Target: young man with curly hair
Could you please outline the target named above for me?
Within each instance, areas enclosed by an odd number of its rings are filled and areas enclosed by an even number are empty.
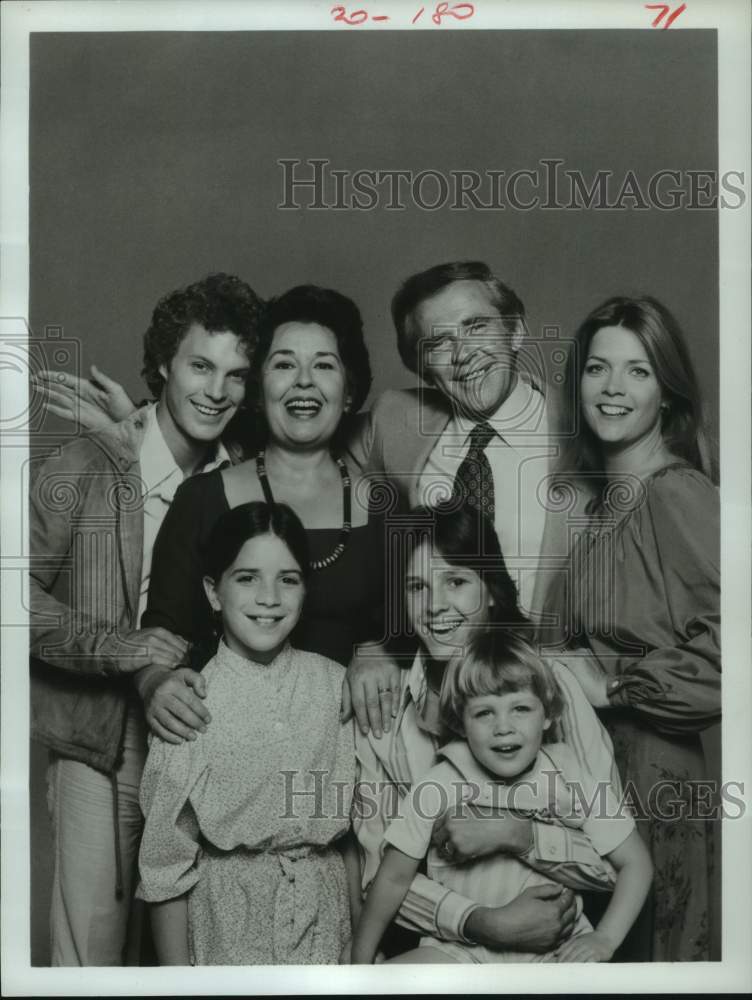
[[[123,965],[141,823],[137,789],[147,748],[142,706],[132,684],[134,672],[153,664],[174,667],[181,662],[187,644],[160,628],[139,629],[139,621],[146,602],[154,541],[171,499],[183,478],[214,467],[230,457],[220,439],[242,404],[261,303],[251,288],[237,277],[217,273],[164,297],[156,307],[144,339],[144,378],[157,401],[132,413],[117,431],[80,436],[46,460],[34,478],[30,499],[31,570],[30,574],[31,734],[50,749],[48,784],[55,853],[51,913],[52,965]]]

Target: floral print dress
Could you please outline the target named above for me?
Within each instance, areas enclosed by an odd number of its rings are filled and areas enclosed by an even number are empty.
[[[348,830],[355,762],[352,724],[341,725],[338,718],[343,670],[339,665],[318,655],[286,647],[269,665],[261,665],[235,654],[222,641],[217,654],[204,669],[208,690],[206,704],[213,718],[204,734],[177,746],[153,738],[141,785],[141,803],[146,819],[139,860],[141,881],[137,895],[152,903],[188,894],[189,944],[193,965],[286,964],[336,964],[351,931],[345,865],[334,841]]]

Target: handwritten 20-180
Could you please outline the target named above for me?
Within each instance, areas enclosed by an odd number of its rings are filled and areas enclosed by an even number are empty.
[[[442,25],[446,19],[453,19],[459,21],[472,17],[475,12],[475,6],[470,3],[454,3],[442,2],[437,4],[430,16],[430,20],[436,25]],[[378,23],[392,20],[388,15],[372,15],[364,9],[351,10],[349,13],[344,6],[337,5],[331,8],[331,14],[334,20],[349,26],[358,26],[370,21]],[[422,6],[411,20],[411,24],[417,24],[426,12],[426,7]]]

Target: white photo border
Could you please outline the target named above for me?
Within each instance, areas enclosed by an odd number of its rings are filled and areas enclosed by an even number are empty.
[[[749,808],[752,767],[748,719],[752,707],[751,590],[750,467],[750,203],[748,194],[743,208],[719,212],[722,541],[724,662],[733,665],[734,686],[723,684],[723,779],[745,782],[746,816],[723,824],[723,962],[714,963],[658,964],[630,966],[591,965],[585,977],[578,966],[510,965],[478,967],[430,966],[208,969],[122,968],[109,970],[30,967],[29,874],[28,641],[22,624],[2,628],[2,963],[5,995],[215,995],[426,992],[558,993],[623,992],[740,992],[752,987],[752,863],[752,818]],[[130,2],[6,3],[2,10],[2,101],[0,127],[2,254],[0,261],[0,319],[4,338],[24,335],[29,306],[28,136],[29,132],[29,35],[36,31],[78,31],[353,30],[332,20],[330,3],[304,2]],[[750,175],[750,7],[744,0],[691,0],[671,30],[716,29],[718,41],[719,171],[743,171],[747,193]],[[528,29],[651,29],[651,14],[642,2],[566,2],[478,0],[472,22],[441,30]],[[18,525],[26,523],[21,475],[28,453],[23,444],[2,440],[2,429],[28,406],[26,373],[3,367],[0,403],[0,466],[3,484],[0,553],[18,552]],[[28,596],[24,560],[5,554],[1,568],[3,619],[23,624]],[[379,11],[393,15],[390,30],[432,30],[411,25],[403,3],[379,2]],[[21,552],[28,553],[28,538],[23,538]],[[380,30],[373,23],[357,30]]]

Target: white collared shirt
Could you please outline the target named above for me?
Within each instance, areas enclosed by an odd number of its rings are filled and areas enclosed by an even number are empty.
[[[495,527],[508,571],[517,585],[521,607],[527,612],[531,611],[535,577],[540,557],[546,513],[538,493],[539,485],[543,491],[553,451],[549,438],[549,418],[544,396],[519,376],[515,388],[488,422],[496,434],[485,450],[493,475],[495,500]],[[419,493],[422,503],[435,503],[451,494],[456,474],[470,447],[470,434],[476,422],[457,414],[450,421],[434,447],[420,476]]]
[[[151,571],[152,554],[157,535],[168,508],[178,487],[185,478],[165,440],[157,419],[157,404],[149,404],[145,412],[146,428],[139,455],[141,472],[144,519],[142,569],[138,616],[139,622],[146,608]],[[210,471],[229,459],[229,455],[220,441],[214,453],[214,458],[203,466],[201,472]]]

